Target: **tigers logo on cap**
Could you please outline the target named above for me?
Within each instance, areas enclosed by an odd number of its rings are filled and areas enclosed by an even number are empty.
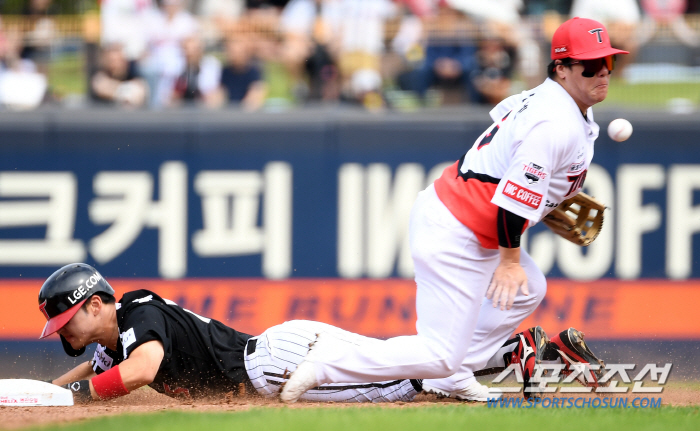
[[[574,59],[585,60],[601,58],[615,54],[628,54],[629,52],[617,49],[611,47],[609,36],[604,26],[599,22],[594,20],[576,17],[564,22],[554,33],[552,40],[551,59],[555,59],[570,58]]]

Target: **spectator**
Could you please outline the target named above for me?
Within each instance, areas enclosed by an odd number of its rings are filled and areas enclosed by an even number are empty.
[[[121,44],[128,60],[137,60],[144,56],[147,47],[148,25],[146,21],[148,14],[153,12],[155,0],[101,0],[100,5],[100,42],[104,45],[110,45],[116,43]]]
[[[199,18],[211,18],[222,17],[233,18],[235,19],[243,15],[246,5],[246,0],[194,0],[193,5],[193,11]]]
[[[461,13],[441,3],[435,14],[426,20],[427,38],[424,57],[415,68],[402,74],[398,78],[398,83],[401,89],[415,92],[421,97],[425,97],[428,88],[436,88],[442,91],[443,103],[448,104],[463,103],[469,100],[469,77],[476,65],[476,58],[477,46],[472,36],[476,26],[470,24],[467,18]]]
[[[548,12],[554,12],[561,15],[567,15],[571,9],[572,0],[524,0],[525,9],[524,13],[528,15],[533,15],[540,16]]]
[[[446,0],[448,4],[481,24],[492,34],[500,36],[506,45],[513,48],[517,54],[514,59],[517,63],[517,68],[527,88],[532,88],[538,85],[544,77],[543,69],[540,67],[542,54],[538,43],[536,42],[533,29],[528,21],[522,19],[520,12],[524,6],[523,0],[491,0],[487,2],[480,0]]]
[[[335,64],[339,73],[342,91],[347,99],[358,100],[368,93],[367,85],[380,83],[378,88],[373,88],[371,92],[381,91],[381,76],[380,72],[381,58],[384,53],[384,45],[385,21],[397,11],[394,4],[388,0],[291,0],[283,12],[281,19],[281,28],[285,35],[285,56],[293,74],[302,75],[304,61],[313,56],[324,59],[311,72],[317,71],[320,79],[326,79],[327,90],[335,85]],[[310,77],[313,83],[314,74],[310,72]],[[319,50],[326,51],[319,57]],[[359,74],[358,79],[353,76]]]
[[[221,65],[218,59],[210,55],[204,55],[204,48],[201,38],[195,34],[184,39],[182,44],[185,60],[184,70],[176,80],[171,97],[171,105],[178,105],[184,103],[201,105],[211,108],[221,107],[223,100],[219,85],[221,78]]]
[[[514,53],[513,48],[508,46],[499,36],[487,35],[479,42],[479,50],[476,56],[477,60],[476,65],[470,76],[471,85],[473,89],[472,98],[473,102],[481,104],[496,105],[511,94],[511,82],[514,66]]]
[[[611,44],[623,50],[629,51],[629,55],[618,56],[615,75],[621,75],[627,65],[632,63],[638,51],[637,29],[641,21],[641,12],[637,0],[573,0],[570,16],[587,18],[597,20],[605,25],[609,33]]]
[[[206,41],[218,41],[228,36],[233,30],[236,24],[245,12],[245,0],[199,0],[196,4],[194,9],[202,24],[202,29],[201,36]]]
[[[380,94],[382,90],[381,63],[382,57],[385,53],[384,38],[386,21],[396,15],[397,8],[390,0],[341,0],[339,12],[335,17],[337,21],[332,23],[339,37],[338,44],[338,65],[340,73],[342,90],[347,98],[361,102],[367,109],[377,109],[382,101]]]
[[[671,29],[677,39],[687,46],[692,47],[700,46],[700,39],[697,33],[685,22],[684,12],[688,9],[688,4],[687,0],[642,0],[642,7],[646,15],[643,25],[643,31],[639,33],[643,35],[644,40],[640,40],[640,46],[653,37],[656,32],[658,27],[667,26]]]
[[[22,58],[30,60],[36,65],[38,72],[46,75],[48,72],[48,63],[50,59],[50,52],[51,44],[56,35],[55,24],[53,20],[50,16],[55,14],[55,9],[52,5],[52,0],[28,0],[25,4],[23,11],[24,17],[28,20],[29,28],[24,34],[24,40],[21,55]]]
[[[129,107],[139,107],[144,105],[147,99],[148,89],[145,81],[138,75],[136,62],[127,58],[123,46],[117,42],[103,47],[100,54],[100,68],[90,80],[90,96],[93,101],[102,104]]]
[[[396,32],[390,43],[391,49],[383,56],[382,73],[384,79],[390,82],[389,86],[396,87],[397,78],[405,71],[414,69],[418,63],[424,59],[425,27],[423,21],[430,11],[425,3],[418,3],[414,0],[398,0],[397,4],[401,10],[401,17],[398,23]]]
[[[409,10],[412,15],[419,17],[424,17],[429,15],[435,12],[435,8],[438,2],[443,0],[394,0],[395,3],[399,5],[403,5]]]
[[[278,13],[288,4],[290,0],[245,0],[245,5],[248,10],[263,11],[275,10],[276,13]]]
[[[487,2],[482,0],[446,0],[446,4],[450,7],[460,11],[473,18],[481,21],[506,24],[515,24],[519,22],[520,18],[519,10],[523,7],[523,0],[491,0]]]
[[[288,72],[295,84],[296,97],[301,101],[335,100],[339,99],[339,75],[337,65],[337,30],[334,26],[338,12],[339,1],[315,0],[291,0],[283,10],[280,20],[280,29],[284,36],[281,49],[282,57]]]
[[[246,0],[199,0],[196,4],[195,9],[197,16],[207,18],[227,17],[235,19],[239,17],[243,14],[246,4]]]
[[[282,11],[291,0],[245,0],[246,11],[245,16],[247,22],[255,28],[261,29],[265,31],[278,31],[280,23],[280,16]]]
[[[239,37],[230,37],[226,43],[226,64],[221,73],[221,84],[229,104],[236,104],[248,111],[254,111],[263,106],[267,92],[267,87],[262,78],[261,70],[253,60],[250,40]]]
[[[22,37],[19,31],[10,30],[3,36],[0,32],[0,105],[15,110],[24,110],[33,109],[39,106],[46,96],[47,80],[45,76],[37,71],[37,67],[32,60],[20,57],[23,50]]]
[[[151,93],[150,106],[155,107],[164,107],[170,100],[176,78],[181,74],[185,66],[185,62],[182,50],[182,41],[186,38],[195,34],[199,31],[198,24],[192,15],[184,9],[184,0],[158,0],[158,9],[149,11],[146,19],[148,48],[146,57],[141,63],[142,73],[148,82]]]

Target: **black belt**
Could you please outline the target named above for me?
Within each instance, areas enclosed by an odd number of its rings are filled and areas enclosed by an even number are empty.
[[[246,350],[246,355],[250,355],[255,352],[256,348],[257,340],[256,338],[251,338],[247,341]]]

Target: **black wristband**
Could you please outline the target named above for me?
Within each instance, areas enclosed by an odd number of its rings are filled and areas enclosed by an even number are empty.
[[[507,248],[518,248],[520,245],[520,239],[527,220],[524,218],[504,209],[499,207],[497,215],[497,226],[499,246]]]
[[[73,394],[74,401],[82,403],[88,402],[92,400],[90,389],[89,380],[83,380],[79,381],[76,381],[63,386],[65,388],[70,390]]]

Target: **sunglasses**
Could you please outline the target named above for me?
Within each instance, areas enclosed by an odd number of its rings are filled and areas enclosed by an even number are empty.
[[[587,78],[591,78],[595,76],[601,69],[605,64],[610,74],[614,69],[616,61],[616,55],[613,54],[605,57],[596,59],[588,60],[576,60],[569,63],[572,65],[576,64],[580,64],[585,68],[581,75]]]

